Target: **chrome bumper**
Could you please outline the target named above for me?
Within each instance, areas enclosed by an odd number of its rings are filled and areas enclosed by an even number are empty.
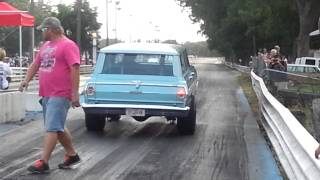
[[[80,105],[84,108],[124,108],[141,109],[156,109],[167,110],[182,111],[186,111],[190,110],[190,107],[183,107],[185,108],[177,107],[168,106],[154,105],[144,105],[126,104],[91,104],[83,103]]]

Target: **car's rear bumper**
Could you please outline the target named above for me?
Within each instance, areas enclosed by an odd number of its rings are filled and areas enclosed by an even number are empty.
[[[145,115],[148,116],[163,116],[182,117],[186,117],[188,114],[190,107],[183,107],[185,108],[169,106],[147,105],[143,105],[123,104],[88,104],[84,103],[83,102],[82,107],[84,109],[85,113],[100,114],[118,114],[125,115],[126,113],[126,109],[144,109],[145,111]]]

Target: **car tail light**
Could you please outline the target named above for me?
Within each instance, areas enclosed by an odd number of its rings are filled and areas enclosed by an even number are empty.
[[[178,97],[182,99],[186,97],[186,93],[185,88],[181,87],[180,86],[177,90],[177,97]]]
[[[94,87],[89,85],[89,87],[88,85],[86,89],[86,93],[89,97],[90,96],[94,95],[95,92],[95,88]]]

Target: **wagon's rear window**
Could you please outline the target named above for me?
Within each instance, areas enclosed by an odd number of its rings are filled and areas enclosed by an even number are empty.
[[[126,54],[120,53],[122,54],[106,54],[105,57],[103,69],[101,73],[104,74],[116,74],[137,75],[146,75],[169,76],[173,76],[173,56],[169,55],[146,54]]]

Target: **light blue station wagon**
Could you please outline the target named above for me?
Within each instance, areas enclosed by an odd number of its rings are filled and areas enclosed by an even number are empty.
[[[196,109],[195,98],[196,90],[198,85],[196,68],[190,65],[186,49],[178,45],[174,45],[154,43],[120,43],[103,48],[100,52],[95,69],[90,80],[86,84],[82,106],[85,113],[85,119],[87,130],[92,131],[100,131],[104,129],[106,117],[112,120],[119,120],[121,115],[127,115],[132,117],[138,121],[143,121],[152,116],[163,116],[170,120],[177,120],[177,125],[178,131],[182,134],[193,134],[196,126]]]

